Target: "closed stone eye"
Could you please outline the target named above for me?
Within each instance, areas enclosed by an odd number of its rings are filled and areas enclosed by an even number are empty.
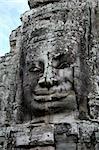
[[[67,62],[63,62],[63,63],[58,64],[56,68],[59,69],[63,69],[70,66],[69,65]]]
[[[57,69],[63,69],[69,67],[70,67],[70,63],[66,61],[68,60],[67,59],[66,54],[62,53],[62,55],[60,52],[60,54],[55,57],[54,56],[53,63],[53,67]]]
[[[44,67],[42,63],[41,62],[38,62],[34,64],[33,62],[29,67],[29,72],[32,72],[37,73],[35,72],[40,73],[38,72],[42,73],[43,73],[44,69]]]
[[[29,72],[40,72],[41,70],[41,68],[39,67],[34,66],[30,68],[29,67]]]

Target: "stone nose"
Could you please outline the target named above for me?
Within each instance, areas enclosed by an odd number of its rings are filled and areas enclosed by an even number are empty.
[[[58,85],[58,81],[55,75],[55,70],[52,70],[54,69],[50,66],[46,67],[45,68],[43,76],[39,79],[39,82],[38,82],[41,87],[45,87],[49,89],[51,87],[55,85]]]
[[[45,87],[49,89],[50,88],[53,86],[58,85],[58,80],[54,78],[42,77],[41,79],[40,77],[38,84],[39,82],[39,84],[42,88],[46,88]]]

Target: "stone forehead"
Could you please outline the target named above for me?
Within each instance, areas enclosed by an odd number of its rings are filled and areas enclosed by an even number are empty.
[[[35,58],[35,59],[39,57],[45,58],[43,57],[46,57],[49,53],[49,56],[50,58],[60,54],[71,54],[75,55],[77,52],[77,46],[75,43],[74,45],[70,44],[72,40],[71,39],[70,43],[67,42],[62,40],[62,39],[59,41],[58,42],[56,38],[56,41],[55,39],[53,40],[49,39],[52,41],[44,40],[42,42],[38,42],[34,44],[30,44],[30,45],[29,49],[25,50],[27,51],[27,57],[28,59],[32,58],[30,59]],[[69,43],[69,47],[68,45]]]
[[[27,53],[26,59],[31,61],[32,59],[41,58],[47,57],[52,58],[50,57],[54,58],[52,57],[57,57],[62,54],[66,54],[68,52],[64,51],[66,52],[62,51],[58,51],[54,49],[55,50],[49,49],[50,50],[46,49],[41,49],[43,50],[39,50],[35,52],[31,51]]]
[[[66,46],[65,48],[65,45],[63,41],[62,40],[58,42],[57,40],[52,40],[53,41],[44,40],[46,41],[38,42],[35,44],[34,44],[30,47],[33,47],[27,50],[27,55],[30,56],[36,56],[47,55],[48,54],[53,55],[61,53],[65,53],[69,52],[69,48],[68,50]],[[48,39],[50,40],[52,39]]]
[[[69,16],[65,15],[68,14],[67,7],[63,7],[65,5],[58,4],[60,5],[56,7],[56,5],[52,6],[51,4],[51,6],[47,8],[47,6],[38,9],[34,9],[29,13],[25,13],[23,19],[25,31],[23,30],[24,37],[27,38],[28,44],[26,45],[26,42],[23,43],[25,44],[27,48],[26,49],[27,52],[34,53],[39,53],[43,51],[52,51],[50,50],[57,51],[76,51],[77,49],[77,42],[78,44],[80,39],[79,36],[83,31],[83,30],[79,25],[79,17],[75,19],[73,18],[77,17],[76,10],[77,10],[77,12],[81,10],[82,9],[75,9],[74,7],[74,12],[72,11],[69,12]],[[37,0],[33,1],[36,2],[36,1]],[[27,18],[26,20],[24,19]],[[31,2],[33,2],[32,0]],[[64,10],[62,9],[64,8]],[[28,25],[27,23],[28,21]]]

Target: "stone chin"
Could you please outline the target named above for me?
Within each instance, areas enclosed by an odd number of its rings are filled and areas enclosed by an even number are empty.
[[[59,98],[57,94],[44,96],[45,95],[39,96],[34,96],[30,98],[32,99],[28,101],[27,106],[30,111],[31,109],[31,111],[34,116],[39,116],[37,117],[50,114],[60,113],[64,112],[68,114],[69,113],[74,111],[77,110],[76,97],[74,91],[70,91],[70,92],[64,94],[64,92],[62,96],[62,94],[59,94],[60,97]]]

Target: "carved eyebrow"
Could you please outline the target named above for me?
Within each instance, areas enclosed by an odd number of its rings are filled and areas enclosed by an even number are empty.
[[[27,62],[26,60],[26,65],[36,64],[35,63],[35,61],[32,61],[28,60]]]
[[[40,60],[36,61],[38,60],[33,60],[35,61],[28,61],[27,64],[29,66],[34,66],[34,67],[38,65],[38,66],[42,66],[43,68],[43,64],[44,65],[42,61]]]

